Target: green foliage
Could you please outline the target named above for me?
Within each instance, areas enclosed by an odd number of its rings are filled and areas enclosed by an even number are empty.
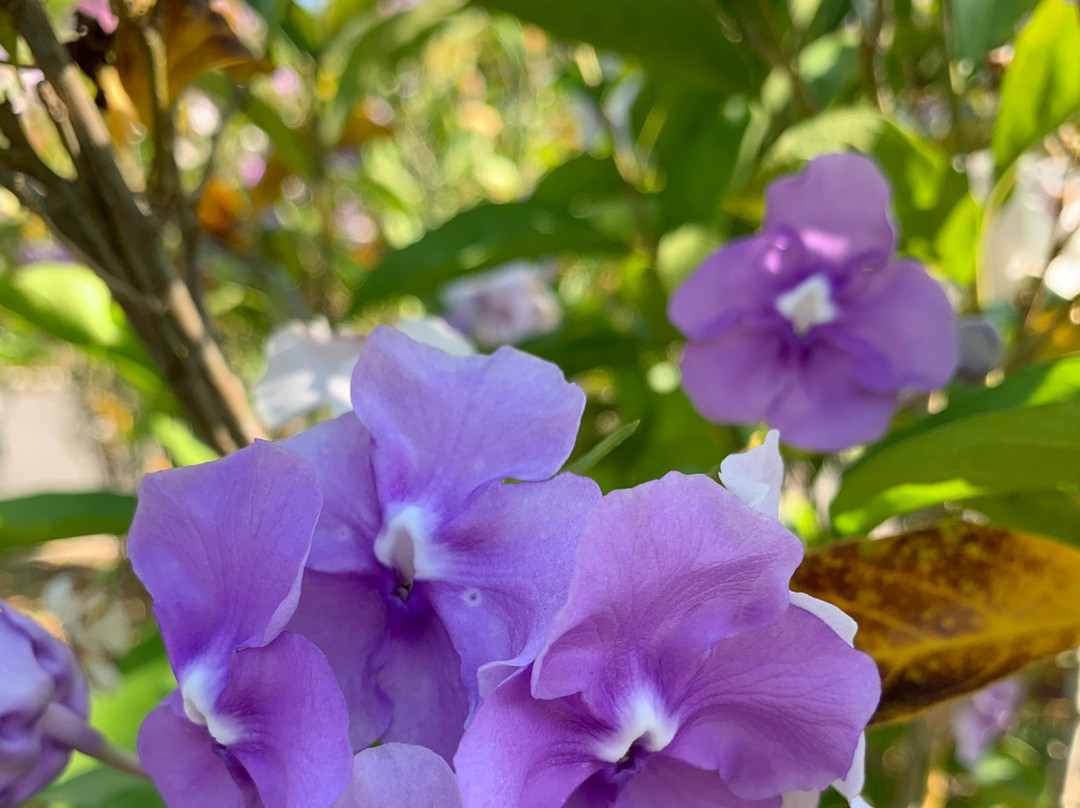
[[[1016,40],[1016,54],[1006,73],[1001,92],[1001,105],[993,137],[992,147],[999,168],[1003,169],[1052,130],[1080,111],[1080,10],[1066,0],[1041,0],[1032,18]]]
[[[135,510],[135,496],[109,492],[80,492],[76,493],[47,493],[0,501],[0,554],[13,549],[28,547],[45,541],[97,534],[125,534]]]

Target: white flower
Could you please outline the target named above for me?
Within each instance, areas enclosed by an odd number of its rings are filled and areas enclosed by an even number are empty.
[[[320,317],[310,322],[292,321],[272,332],[264,345],[266,369],[253,391],[256,408],[270,429],[277,429],[293,418],[326,406],[335,417],[351,410],[350,384],[352,372],[366,341],[366,337],[348,328],[332,329],[326,319]],[[474,353],[474,348],[465,337],[438,318],[429,317],[419,320],[399,322],[394,326],[416,341],[436,347],[454,355]]]
[[[764,442],[760,445],[740,454],[728,455],[721,463],[719,477],[724,486],[748,505],[761,513],[778,518],[784,472],[783,462],[779,449],[779,431],[774,429],[767,432]]]
[[[447,319],[472,337],[481,347],[491,348],[506,344],[513,344],[553,329],[562,321],[562,311],[559,301],[546,282],[546,271],[539,266],[525,262],[514,262],[492,271],[468,276],[449,283],[439,293],[447,311]]]
[[[73,579],[68,575],[59,575],[46,584],[42,595],[45,607],[59,618],[69,641],[74,649],[90,683],[97,689],[114,690],[121,682],[121,675],[114,661],[128,653],[133,646],[135,637],[131,621],[122,603],[108,598],[100,591],[81,593],[76,591]]]

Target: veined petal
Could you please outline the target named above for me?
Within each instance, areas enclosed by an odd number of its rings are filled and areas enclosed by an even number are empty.
[[[461,794],[454,773],[443,759],[427,748],[416,745],[389,743],[362,751],[355,756],[352,782],[332,808],[462,808]]]
[[[211,738],[206,729],[191,722],[185,716],[179,692],[174,692],[153,710],[145,719],[139,733],[138,746],[140,761],[170,808],[247,808],[257,796],[255,786],[240,768],[231,770],[225,759],[214,751]]]
[[[465,805],[471,808],[561,808],[580,785],[603,765],[595,756],[593,749],[611,729],[588,719],[583,710],[573,708],[571,700],[559,699],[546,701],[534,699],[530,694],[528,671],[523,671],[503,684],[486,699],[465,734],[454,760]]]
[[[820,619],[802,608],[790,608],[777,623],[717,643],[705,662],[684,683],[684,696],[675,698],[681,705],[681,727],[668,753],[700,768],[718,771],[734,794],[753,800],[796,790],[822,790],[849,771],[862,733],[880,698],[880,680],[873,660],[852,648]]]
[[[315,646],[296,634],[284,633],[268,646],[243,650],[235,655],[229,682],[215,706],[221,717],[237,729],[241,737],[228,745],[228,751],[243,767],[255,785],[265,808],[324,808],[340,795],[350,780],[353,754],[348,735],[349,726],[347,706],[328,662]]]
[[[154,600],[154,608],[173,667],[180,677],[195,661],[223,672],[235,649],[261,646],[273,641],[292,614],[299,596],[300,578],[321,504],[321,494],[313,471],[297,454],[260,440],[254,445],[212,463],[160,472],[146,477],[139,488],[139,505],[129,535],[128,547],[133,567]]]
[[[461,516],[446,527],[441,535],[440,577],[424,586],[462,660],[461,674],[475,707],[479,700],[515,670],[531,663],[541,648],[557,611],[565,603],[573,574],[576,548],[588,517],[601,498],[599,487],[590,479],[564,473],[548,481],[516,484],[495,484],[484,489]],[[478,689],[477,672],[486,663],[484,684]]]
[[[349,572],[362,573],[379,569],[371,547],[382,526],[382,515],[371,465],[371,437],[353,413],[349,412],[335,419],[321,423],[284,441],[281,445],[301,455],[314,470],[323,493],[323,505],[314,533],[307,568],[323,572]]]
[[[742,453],[729,455],[721,463],[719,477],[724,486],[752,508],[765,515],[778,518],[784,473],[784,466],[779,447],[780,434],[776,429],[768,431],[763,443]]]
[[[580,544],[569,600],[556,618],[551,640],[534,665],[533,691],[540,699],[580,692],[594,705],[612,700],[604,691],[605,672],[617,665],[632,668],[651,667],[659,654],[677,646],[691,655],[704,652],[716,641],[771,624],[783,614],[789,603],[788,582],[803,553],[802,543],[775,520],[756,512],[706,476],[670,473],[661,480],[607,495],[594,510]]]
[[[390,640],[386,604],[374,581],[364,576],[331,574],[308,571],[304,576],[300,602],[287,630],[301,635],[315,644],[326,657],[343,692],[350,714],[350,736],[354,750],[364,749],[382,738],[391,721],[394,708],[378,684],[378,674],[385,661]]]
[[[572,451],[584,405],[584,392],[566,381],[559,367],[510,348],[502,348],[489,356],[456,357],[415,342],[391,328],[377,328],[372,334],[353,376],[353,405],[361,421],[371,434],[374,444],[372,460],[382,502],[421,502],[450,518],[473,491],[485,483],[501,479],[542,480],[555,474]]]

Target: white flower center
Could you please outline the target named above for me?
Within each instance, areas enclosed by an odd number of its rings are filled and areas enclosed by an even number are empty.
[[[599,744],[595,751],[598,759],[611,763],[619,763],[625,760],[635,746],[650,752],[657,752],[668,746],[674,738],[679,726],[658,704],[658,700],[649,693],[640,692],[629,701],[623,711],[621,726],[617,734]]]
[[[214,702],[216,698],[216,676],[207,668],[197,663],[183,675],[180,687],[185,714],[192,723],[205,728],[214,740],[227,747],[237,742],[242,736],[240,729],[231,719],[214,714]]]
[[[434,570],[431,554],[430,518],[426,511],[416,506],[409,505],[399,509],[385,524],[374,544],[374,553],[379,562],[396,572],[402,595],[406,596],[416,579],[430,578]]]
[[[796,286],[779,296],[775,302],[775,309],[790,321],[796,334],[802,337],[815,326],[831,322],[836,319],[839,313],[832,298],[831,287],[828,279],[823,274],[816,274],[807,278]]]

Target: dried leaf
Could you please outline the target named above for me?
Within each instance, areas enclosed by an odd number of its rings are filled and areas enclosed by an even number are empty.
[[[903,719],[944,700],[972,692],[1033,662],[1080,645],[1080,551],[1044,538],[988,526],[951,523],[880,540],[836,544],[809,554],[793,578],[792,588],[826,600],[845,610],[860,623],[855,645],[877,661],[883,680],[883,698],[873,721],[878,723]]]
[[[244,207],[244,196],[239,192],[213,177],[207,184],[197,206],[197,214],[201,229],[233,247],[240,247],[244,239],[239,229],[239,225]]]

